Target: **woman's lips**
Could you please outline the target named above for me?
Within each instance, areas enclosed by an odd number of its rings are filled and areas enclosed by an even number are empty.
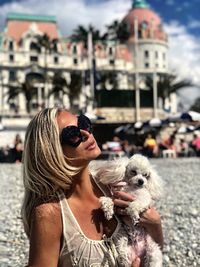
[[[93,150],[96,146],[96,145],[95,141],[90,142],[86,147],[86,150]]]

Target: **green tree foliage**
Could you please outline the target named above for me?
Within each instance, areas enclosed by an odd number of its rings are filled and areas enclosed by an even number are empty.
[[[21,93],[25,96],[26,102],[26,109],[27,113],[30,113],[31,111],[31,101],[33,97],[37,95],[37,88],[35,87],[34,86],[29,79],[26,79],[25,82],[21,83],[18,82],[18,81],[14,84],[9,84],[8,86],[7,99],[8,103],[13,99],[15,99]]]
[[[59,102],[62,103],[63,99],[60,99],[60,95],[68,95],[71,109],[73,109],[74,101],[77,97],[78,98],[81,92],[82,84],[82,76],[80,71],[72,71],[70,74],[70,80],[68,83],[67,81],[63,75],[62,72],[56,72],[53,77],[52,80],[52,89],[49,94],[49,96],[53,94],[55,97],[59,98]]]
[[[107,25],[107,38],[110,40],[114,41],[118,40],[121,43],[126,43],[130,35],[130,31],[129,26],[125,21],[119,22],[118,20],[114,20],[110,25]]]
[[[88,43],[88,35],[90,31],[92,33],[92,37],[93,43],[94,44],[100,41],[103,42],[106,40],[107,36],[107,34],[105,34],[101,35],[100,31],[90,24],[88,28],[86,28],[80,24],[73,32],[73,33],[70,38],[72,42],[83,42],[85,48],[87,49]]]
[[[108,89],[108,85],[112,87],[113,89],[117,89],[118,88],[118,84],[117,73],[113,71],[103,71],[99,73],[99,82],[98,87],[101,89]]]
[[[194,86],[191,81],[187,79],[181,80],[178,81],[178,79],[176,75],[170,74],[165,74],[167,75],[162,75],[157,83],[157,85],[158,97],[162,99],[164,101],[169,95],[178,91],[184,88]],[[146,80],[146,84],[152,91],[153,89],[153,80],[152,76],[148,76]]]

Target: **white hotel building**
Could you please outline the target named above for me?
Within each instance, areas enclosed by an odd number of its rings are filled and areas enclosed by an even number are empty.
[[[126,44],[120,44],[117,42],[108,42],[106,46],[102,43],[95,44],[94,49],[94,54],[97,72],[115,72],[117,76],[118,87],[114,89],[111,84],[107,83],[107,88],[102,89],[97,87],[95,94],[96,104],[92,105],[93,100],[88,103],[88,100],[93,93],[90,86],[83,84],[81,93],[74,103],[78,110],[87,110],[89,113],[94,108],[93,112],[106,118],[105,122],[112,123],[116,122],[121,123],[148,119],[154,117],[159,117],[161,118],[165,116],[163,106],[157,96],[157,89],[156,82],[160,76],[168,73],[168,49],[167,36],[162,27],[162,23],[160,17],[153,11],[149,7],[144,0],[135,0],[131,9],[123,20],[130,29],[130,36]],[[75,43],[62,36],[59,30],[57,23],[56,18],[52,16],[31,15],[25,14],[11,13],[7,15],[6,26],[4,32],[0,34],[0,113],[1,117],[13,115],[22,116],[27,116],[26,107],[26,100],[24,94],[21,92],[17,95],[8,101],[7,91],[9,87],[18,83],[22,84],[30,76],[34,77],[34,85],[37,89],[37,95],[34,95],[31,101],[31,114],[35,113],[43,106],[52,106],[62,104],[52,95],[46,99],[52,87],[51,82],[44,82],[44,76],[52,77],[57,71],[61,71],[66,80],[69,81],[71,72],[76,71],[81,72],[84,80],[84,75],[89,66],[88,54],[82,43]],[[43,47],[37,49],[37,36],[47,34],[51,40],[56,39],[59,41],[54,45],[52,52],[45,55],[45,51]],[[176,99],[175,95],[171,95],[165,102],[170,106],[172,112],[176,112]],[[146,87],[144,78],[148,75],[152,77],[154,86],[153,91]],[[68,95],[63,94],[61,98],[64,106],[70,109]]]

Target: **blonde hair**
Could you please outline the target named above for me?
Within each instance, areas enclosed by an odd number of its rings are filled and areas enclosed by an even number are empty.
[[[58,113],[65,110],[55,108],[45,109],[39,112],[31,121],[28,126],[25,137],[23,157],[23,179],[25,191],[24,199],[22,207],[22,217],[25,231],[29,237],[30,232],[31,216],[33,209],[39,202],[57,198],[57,191],[61,189],[65,191],[70,189],[72,185],[73,177],[81,171],[82,167],[75,167],[70,164],[70,160],[67,160],[63,153],[59,137],[59,128],[57,122],[57,117]]]

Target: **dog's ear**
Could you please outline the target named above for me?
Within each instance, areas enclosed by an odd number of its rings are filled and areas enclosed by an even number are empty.
[[[148,180],[148,188],[150,193],[152,197],[152,199],[156,200],[157,199],[163,194],[163,182],[160,176],[159,176],[154,168],[151,168],[150,172],[150,176]]]
[[[94,175],[97,180],[104,184],[109,184],[114,183],[120,181],[124,178],[127,162],[126,158],[121,158],[117,159],[105,162],[101,164],[100,164],[98,168],[96,168],[95,172],[93,172]]]

